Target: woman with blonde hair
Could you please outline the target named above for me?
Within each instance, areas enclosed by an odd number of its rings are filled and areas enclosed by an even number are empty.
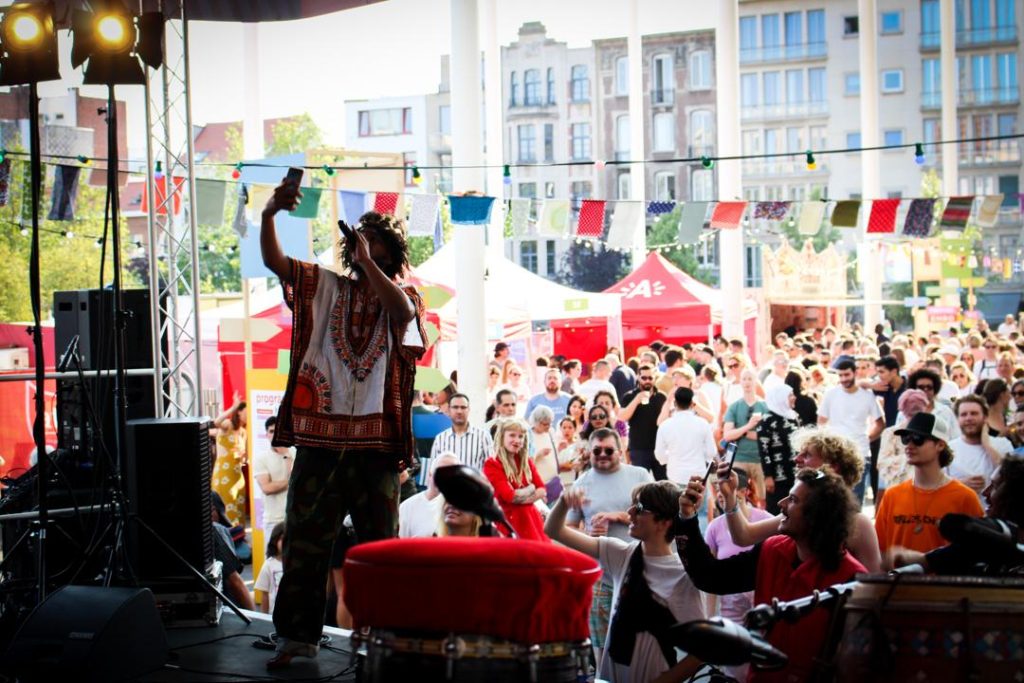
[[[530,540],[548,540],[543,530],[543,521],[535,503],[547,499],[544,483],[526,449],[527,427],[522,420],[514,418],[499,420],[495,440],[495,455],[486,459],[483,466],[483,473],[494,489],[496,498],[510,524],[520,538]]]
[[[975,382],[975,377],[967,363],[961,360],[951,364],[949,372],[951,381],[957,386],[957,398],[972,393]]]
[[[436,537],[479,537],[482,520],[478,515],[464,511],[445,501],[442,496],[440,517]]]
[[[819,469],[826,467],[840,477],[850,491],[863,478],[864,461],[853,441],[825,428],[817,427],[808,427],[797,430],[791,437],[792,450],[796,453],[795,464],[798,469],[805,468]],[[858,512],[854,522],[854,530],[847,543],[848,551],[871,572],[881,572],[881,554],[873,522],[862,512]],[[740,515],[727,513],[729,530],[734,543],[739,546],[755,545],[779,533],[779,525],[783,518],[782,514],[756,522],[749,522]]]

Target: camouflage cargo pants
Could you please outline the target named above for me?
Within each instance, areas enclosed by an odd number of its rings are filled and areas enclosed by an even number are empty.
[[[273,620],[278,635],[293,641],[313,644],[319,641],[323,626],[330,551],[346,514],[351,514],[356,536],[359,543],[396,537],[398,532],[399,482],[394,459],[386,454],[366,451],[347,451],[299,446],[297,451],[288,490],[283,551],[284,572],[276,599]]]

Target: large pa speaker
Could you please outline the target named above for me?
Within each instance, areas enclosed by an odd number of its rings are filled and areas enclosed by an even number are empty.
[[[168,661],[168,643],[153,595],[148,589],[81,586],[66,586],[52,594],[29,616],[11,643],[1,668],[16,674],[21,681],[120,681],[133,679],[163,666]]]
[[[82,358],[83,370],[113,369],[113,291],[109,289],[54,291],[54,336],[55,358],[59,359],[73,337],[79,335],[79,352]],[[149,368],[153,366],[151,342],[151,295],[147,289],[127,289],[122,291],[126,314],[125,318],[126,356],[126,369]]]
[[[213,535],[211,513],[211,442],[209,431],[213,425],[209,417],[193,418],[163,418],[128,421],[127,430],[128,455],[126,469],[130,512],[150,527],[194,568],[202,572],[208,571],[213,561]],[[138,524],[128,523],[128,553],[140,585],[153,580],[193,576],[156,537]]]

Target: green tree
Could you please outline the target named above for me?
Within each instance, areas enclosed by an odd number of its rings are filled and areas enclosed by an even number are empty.
[[[702,268],[697,257],[698,244],[690,244],[682,245],[678,244],[678,229],[682,208],[679,204],[671,212],[660,215],[647,230],[646,243],[648,249],[668,245],[675,245],[670,249],[662,251],[662,255],[680,269],[696,279],[706,284],[715,284],[716,279],[713,274]]]
[[[580,244],[574,241],[563,257],[561,267],[555,279],[561,283],[584,291],[599,292],[614,284],[628,273],[628,256],[620,252],[608,250],[599,242],[584,242]]]
[[[269,157],[308,152],[323,145],[323,134],[309,113],[304,113],[299,115],[283,119],[277,122],[272,129],[270,142],[266,147],[265,156]]]

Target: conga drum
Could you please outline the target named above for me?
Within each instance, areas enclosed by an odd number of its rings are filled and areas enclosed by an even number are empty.
[[[348,553],[344,566],[345,603],[352,614],[356,640],[366,648],[366,658],[359,663],[359,680],[374,682],[405,680],[428,681],[524,681],[572,683],[589,653],[589,615],[593,586],[601,574],[596,561],[575,551],[549,543],[492,538],[435,538],[431,539],[398,539],[358,545]]]
[[[862,578],[845,604],[843,634],[837,653],[836,676],[839,681],[863,682],[948,681],[1024,681],[1024,580],[969,577],[939,577],[904,575],[896,577],[871,576]]]

